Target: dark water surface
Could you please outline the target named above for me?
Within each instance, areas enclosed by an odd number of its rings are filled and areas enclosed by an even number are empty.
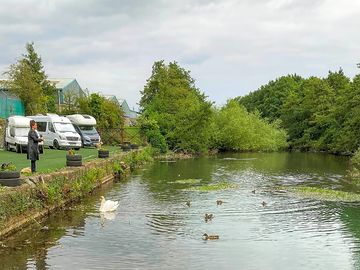
[[[290,197],[286,194],[274,191],[274,187],[286,185],[303,185],[350,190],[352,186],[345,179],[348,162],[347,158],[320,154],[300,153],[222,154],[214,157],[172,162],[156,162],[136,171],[128,181],[107,186],[82,202],[52,216],[41,225],[35,224],[29,229],[0,243],[0,269],[228,269],[360,269],[360,204],[328,202]],[[101,215],[98,210],[100,195],[121,202],[118,210],[112,214]],[[214,184],[224,181],[238,186],[234,189],[202,192],[189,189],[195,186]],[[204,241],[201,237],[205,233],[219,235],[220,240]],[[214,217],[212,221],[205,222],[204,213],[212,213]],[[215,200],[223,200],[223,205],[217,205]],[[188,199],[192,203],[189,208],[185,203]],[[187,183],[186,179],[198,179]],[[261,205],[264,200],[267,206]]]

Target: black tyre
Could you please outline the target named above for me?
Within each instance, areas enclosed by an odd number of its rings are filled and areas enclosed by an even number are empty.
[[[60,146],[57,140],[54,140],[53,145],[54,149],[60,149]]]
[[[19,186],[23,183],[22,182],[20,178],[10,178],[6,179],[0,179],[0,185],[9,186]]]
[[[122,150],[125,151],[130,151],[131,148],[129,144],[122,144],[121,147]]]
[[[80,155],[66,155],[66,160],[69,161],[82,161],[82,156]]]
[[[42,154],[44,153],[44,149],[43,146],[39,146],[39,153]]]
[[[79,148],[74,148],[74,150],[78,151],[79,150],[81,149]]]
[[[99,150],[98,153],[98,157],[101,158],[108,158],[109,156],[109,151],[107,150]]]
[[[16,145],[16,151],[17,153],[21,153],[21,146],[20,145]]]
[[[19,178],[20,176],[20,172],[18,171],[0,171],[0,179]]]
[[[11,151],[11,149],[9,143],[6,143],[6,149],[7,151]]]
[[[137,144],[132,144],[130,145],[131,149],[138,149],[139,148]]]
[[[82,166],[82,161],[66,161],[66,166],[75,167]]]

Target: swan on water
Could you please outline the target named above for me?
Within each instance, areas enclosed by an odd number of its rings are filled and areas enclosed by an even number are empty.
[[[101,196],[100,212],[110,212],[114,211],[118,208],[119,204],[119,202],[117,201],[105,200],[104,196]]]

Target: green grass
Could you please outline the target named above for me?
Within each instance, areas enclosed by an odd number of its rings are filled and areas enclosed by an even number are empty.
[[[296,187],[286,188],[284,189],[286,190],[293,194],[303,198],[307,198],[327,201],[331,201],[352,202],[356,202],[360,201],[360,194],[335,190],[321,188],[311,187],[300,186]]]
[[[40,154],[40,159],[36,163],[38,172],[49,172],[57,170],[66,166],[66,155],[67,151],[65,150],[44,149],[44,154]],[[18,171],[26,167],[30,167],[30,160],[27,160],[27,156],[26,153],[20,154],[22,153],[8,152],[10,151],[0,150],[0,163],[8,162],[12,162],[16,167]],[[75,151],[76,154],[81,154],[84,162],[88,160],[94,159],[98,157],[97,148],[82,148],[78,151]],[[120,152],[120,147],[110,146],[103,146],[110,151],[110,155],[116,152]]]

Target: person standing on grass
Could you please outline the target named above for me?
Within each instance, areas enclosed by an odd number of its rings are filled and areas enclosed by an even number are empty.
[[[28,134],[28,140],[27,159],[31,159],[31,172],[34,173],[36,172],[36,160],[39,160],[39,147],[38,143],[42,141],[43,141],[43,139],[41,135],[39,137],[39,135],[36,129],[37,129],[37,124],[34,120],[30,120],[30,130]]]

